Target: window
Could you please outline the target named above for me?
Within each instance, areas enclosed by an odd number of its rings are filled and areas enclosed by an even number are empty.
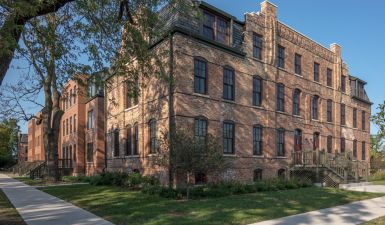
[[[253,36],[253,57],[257,59],[262,59],[262,36],[254,33]]]
[[[204,19],[203,24],[203,35],[207,38],[212,39],[210,40],[215,40],[224,44],[228,44],[229,42],[229,26],[227,21],[206,11],[204,11],[203,15]]]
[[[255,182],[260,181],[262,180],[262,176],[263,170],[261,169],[255,169],[254,172],[253,181]]]
[[[73,103],[76,104],[77,94],[77,86],[76,85],[74,86],[73,95],[74,95],[73,98]]]
[[[150,154],[152,154],[156,153],[157,147],[156,129],[156,121],[155,119],[151,119],[149,122],[149,140]]]
[[[125,154],[126,156],[131,155],[132,151],[132,139],[131,126],[128,126],[127,130],[126,131],[126,147],[125,151],[126,149]]]
[[[345,138],[341,138],[340,143],[341,141],[340,145],[340,149],[341,153],[345,153]]]
[[[295,89],[293,93],[293,115],[295,115],[299,116],[300,114],[300,99],[301,91],[299,89]]]
[[[133,147],[133,155],[138,155],[139,147],[139,140],[138,125],[136,122],[134,125],[134,135],[133,142],[134,140]]]
[[[77,127],[76,121],[77,123],[76,118],[76,114],[73,116],[74,120],[73,131],[75,134],[76,130],[76,125]]]
[[[277,111],[285,112],[284,111],[284,85],[282,83],[278,83],[276,89],[277,87]]]
[[[72,117],[70,117],[70,134],[72,134]]]
[[[333,138],[333,137],[329,135],[327,138],[327,151],[328,153],[332,153]]]
[[[357,140],[353,140],[353,157],[356,158],[357,158]]]
[[[199,118],[195,118],[195,138],[203,143],[205,143],[206,139],[207,131],[207,121],[206,119],[202,117],[197,117]]]
[[[195,176],[195,183],[196,185],[205,184],[207,181],[207,177],[205,173],[203,173],[199,172],[201,173],[196,173]]]
[[[356,128],[357,128],[357,109],[355,108],[353,108],[353,127]]]
[[[277,174],[279,179],[285,179],[286,175],[285,169],[279,169]]]
[[[70,108],[72,105],[72,96],[73,98],[72,93],[72,89],[70,90],[69,103]]]
[[[218,17],[216,17],[217,21],[217,41],[224,44],[228,44],[229,42],[229,31],[228,22],[222,18]]]
[[[332,100],[328,99],[327,102],[327,122],[332,122],[333,120],[333,113],[332,115],[333,109],[333,104]]]
[[[68,125],[69,125],[68,122],[68,117],[66,120],[66,134],[67,136],[69,132]]]
[[[319,147],[320,142],[319,144],[320,133],[316,132],[313,134],[313,150],[315,150],[319,149],[320,145]]]
[[[65,135],[65,120],[63,120],[63,128],[62,131],[64,137]]]
[[[74,153],[73,151],[74,158],[73,159],[75,163],[77,159],[76,154],[77,156],[76,149],[76,144],[74,144],[73,147]]]
[[[204,61],[200,59],[195,59],[194,62],[194,89],[195,93],[206,94],[207,94],[207,79],[206,81],[207,75],[207,63]]]
[[[278,53],[277,66],[280,68],[285,68],[285,48],[279,45],[278,46]]]
[[[294,134],[294,151],[302,151],[302,131],[299,129],[295,129]]]
[[[253,99],[252,99],[254,107],[255,106],[261,106],[262,100],[262,79],[258,76],[254,76],[253,79]]]
[[[312,119],[317,120],[318,120],[318,108],[319,96],[313,96],[312,101]]]
[[[91,143],[87,143],[87,162],[93,162],[93,142],[89,142]]]
[[[302,56],[296,53],[295,56],[294,65],[295,63],[295,74],[301,75],[302,73],[301,64],[301,60]]]
[[[320,64],[315,62],[314,63],[314,78],[313,76],[314,81],[318,82],[320,81],[319,78],[320,68]]]
[[[234,70],[230,68],[226,67],[224,68],[223,85],[223,98],[227,100],[234,100],[235,82]]]
[[[362,111],[362,130],[364,130],[365,132],[366,128],[366,112],[364,111]]]
[[[346,76],[342,75],[341,78],[341,92],[346,93]]]
[[[332,80],[333,78],[331,77],[333,77],[332,73],[333,75],[333,71],[331,69],[327,68],[327,86],[332,87],[333,83]]]
[[[253,155],[262,155],[262,126],[260,125],[255,125],[253,128]]]
[[[366,160],[366,143],[364,142],[362,142],[362,160]]]
[[[203,17],[204,17],[203,28],[203,35],[208,38],[212,40],[215,40],[215,16],[207,12],[204,12]]]
[[[119,131],[117,128],[114,132],[114,157],[118,157],[120,153],[119,146]]]
[[[278,130],[277,128],[277,156],[284,157],[285,155],[285,151],[284,138],[285,130],[283,128],[279,128]]]
[[[130,108],[138,104],[139,102],[139,97],[138,99],[139,91],[139,85],[138,81],[139,80],[135,81],[135,84],[131,84],[127,83],[126,88],[126,108]]]
[[[343,104],[341,104],[340,108],[341,106],[341,113],[340,111],[341,115],[340,114],[341,117],[341,125],[345,125],[346,124],[345,117],[345,105]]]
[[[223,150],[224,154],[233,154],[235,153],[234,148],[234,123],[232,122],[224,122],[223,125]]]
[[[94,127],[94,114],[93,110],[89,110],[91,111],[88,111],[87,128],[88,129],[93,129]]]

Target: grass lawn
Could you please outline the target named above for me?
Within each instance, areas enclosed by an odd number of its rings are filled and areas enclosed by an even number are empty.
[[[362,224],[363,225],[384,225],[385,223],[385,217],[380,217],[380,218],[372,220]]]
[[[375,185],[385,185],[385,181],[373,181],[370,183],[373,183]]]
[[[227,224],[246,224],[300,213],[366,199],[382,196],[381,194],[354,192],[336,189],[323,189],[314,187],[294,190],[280,191],[228,196],[228,197],[186,201],[180,200],[165,199],[157,196],[152,196],[138,192],[116,187],[97,186],[85,185],[72,185],[74,186],[49,187],[42,189],[44,191],[88,210],[118,225],[123,224]]]
[[[9,201],[1,189],[0,190],[0,224],[3,225],[26,225],[26,224],[20,216],[17,211]]]

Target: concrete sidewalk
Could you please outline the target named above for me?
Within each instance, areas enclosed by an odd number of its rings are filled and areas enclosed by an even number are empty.
[[[303,224],[310,225],[346,225],[359,224],[375,219],[379,217],[385,216],[385,197],[380,197],[375,199],[365,200],[361,201],[339,206],[305,213],[281,218],[252,224],[250,225],[299,225]]]
[[[15,207],[21,216],[28,225],[113,225],[113,224],[87,211],[75,206],[56,197],[50,195],[9,177],[3,174],[0,174],[0,187]]]

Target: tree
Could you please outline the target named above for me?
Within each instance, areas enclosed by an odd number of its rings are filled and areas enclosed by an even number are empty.
[[[192,184],[191,179],[195,174],[200,173],[209,174],[214,177],[225,168],[227,164],[227,160],[223,157],[222,148],[218,139],[209,134],[204,139],[195,137],[190,132],[180,129],[175,131],[173,138],[170,139],[169,134],[164,134],[160,140],[159,153],[156,158],[155,162],[159,165],[169,168],[174,175],[181,175],[186,177],[187,199],[189,198],[190,189]],[[172,145],[173,151],[169,153],[171,147]]]
[[[375,158],[381,156],[384,150],[384,142],[383,137],[382,137],[378,135],[371,135],[370,141],[371,149],[371,156]]]
[[[6,73],[13,58],[16,49],[17,49],[20,37],[25,25],[30,19],[50,13],[58,11],[62,7],[66,4],[75,0],[47,0],[43,1],[31,0],[0,0],[0,26],[1,24],[0,33],[0,85],[1,85]]]
[[[41,116],[38,121],[43,124],[44,134],[43,139],[48,169],[48,178],[57,180],[58,135],[60,130],[60,119],[62,112],[60,108],[61,91],[65,83],[70,79],[77,79],[76,74],[90,74],[109,68],[108,75],[123,76],[128,84],[134,85],[139,76],[150,76],[156,74],[165,75],[163,63],[160,59],[163,55],[150,48],[153,38],[159,38],[164,32],[161,28],[164,21],[160,19],[159,9],[166,4],[169,10],[180,9],[185,5],[176,0],[133,0],[129,1],[115,0],[78,0],[72,2],[68,1],[58,9],[50,13],[37,17],[32,17],[24,23],[20,35],[22,41],[16,52],[16,57],[23,59],[29,64],[29,68],[25,70],[21,80],[17,85],[5,85],[0,92],[0,117],[16,116],[28,120],[34,116],[27,113],[25,109],[26,102],[42,107]],[[44,97],[44,102],[39,102],[37,96],[41,93]],[[129,88],[135,96],[138,92],[138,88]],[[87,59],[85,64],[78,62],[85,58]],[[118,16],[117,9],[121,9]]]
[[[378,105],[377,110],[378,108],[378,112],[374,115],[371,118],[372,122],[377,125],[379,129],[378,132],[378,137],[385,137],[385,102],[383,103]]]
[[[9,120],[5,120],[0,123],[0,168],[11,165],[11,164],[15,163],[17,155],[17,133],[18,131],[17,122],[14,118]]]

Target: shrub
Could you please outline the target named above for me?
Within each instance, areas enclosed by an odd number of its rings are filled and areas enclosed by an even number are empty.
[[[83,182],[87,183],[90,182],[90,177],[85,176],[81,175],[79,176],[64,176],[62,177],[62,181],[67,182],[73,182],[71,183],[79,182]]]
[[[384,181],[385,179],[385,171],[378,171],[370,175],[369,180],[372,181]]]
[[[127,180],[128,184],[128,186],[133,187],[135,187],[141,184],[142,184],[143,180],[143,177],[138,173],[133,173],[129,175]]]

